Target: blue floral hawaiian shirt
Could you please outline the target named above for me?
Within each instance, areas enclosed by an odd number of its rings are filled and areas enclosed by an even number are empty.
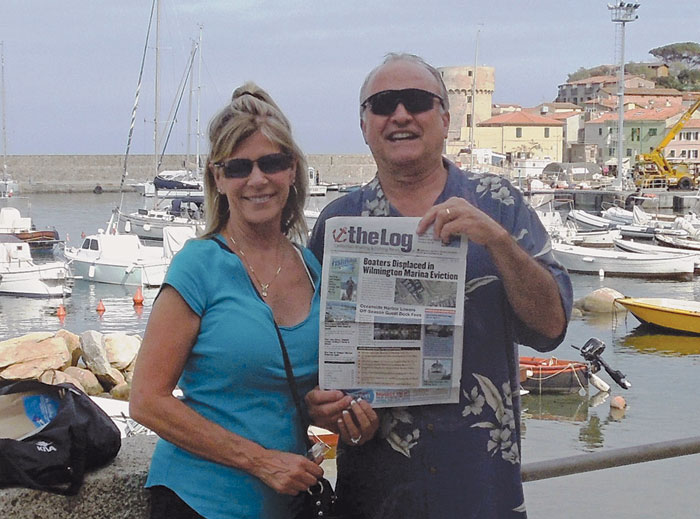
[[[467,278],[464,297],[465,313],[460,403],[380,409],[381,427],[374,439],[358,447],[340,447],[338,455],[337,493],[345,507],[367,519],[422,519],[473,518],[484,519],[525,518],[526,514],[520,471],[521,466],[518,344],[528,345],[541,352],[553,350],[563,339],[565,333],[553,341],[528,328],[517,318],[508,302],[498,272],[486,249],[470,241],[467,256]],[[446,160],[448,172],[446,187],[434,203],[441,203],[454,196],[463,198],[500,223],[525,250],[548,270],[557,282],[566,316],[570,315],[573,296],[569,275],[553,256],[549,237],[536,214],[518,191],[504,178],[490,174],[465,173]],[[324,248],[325,220],[335,216],[401,216],[384,195],[379,181],[377,177],[360,189],[332,202],[323,210],[308,245],[321,261]]]

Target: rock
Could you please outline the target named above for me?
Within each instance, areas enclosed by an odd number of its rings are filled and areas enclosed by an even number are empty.
[[[594,291],[583,298],[576,301],[574,306],[585,312],[598,313],[611,313],[616,311],[625,310],[623,306],[618,303],[615,303],[615,299],[626,297],[619,292],[610,288],[604,287]]]
[[[103,344],[103,334],[93,330],[89,330],[80,334],[80,342],[83,353],[82,357],[87,367],[98,377],[109,374],[112,368]],[[108,387],[111,387],[115,384],[112,384]]]
[[[25,340],[5,349],[1,366],[8,366],[0,372],[0,378],[14,380],[18,379],[39,378],[47,370],[61,370],[69,366],[71,361],[71,355],[66,346],[64,338],[59,337],[50,337],[38,342]]]
[[[54,370],[46,370],[39,378],[40,381],[45,383],[54,385],[62,383],[70,383],[82,391],[86,393],[85,389],[79,381],[65,372]]]
[[[140,337],[128,335],[124,333],[115,333],[104,335],[102,339],[107,358],[112,366],[120,370],[127,368],[133,362],[136,357],[140,347],[141,343]]]
[[[79,382],[82,386],[87,394],[91,396],[95,396],[104,392],[104,390],[97,378],[92,372],[87,369],[72,366],[65,369],[64,373],[70,376]]]
[[[577,307],[573,308],[572,309],[571,317],[572,319],[576,318],[580,318],[584,316],[583,311],[579,308],[575,308]]]
[[[82,350],[79,336],[75,334],[64,329],[60,329],[55,335],[57,337],[62,337],[65,341],[69,351],[71,352],[72,358],[71,365],[76,366],[79,360],[82,355]]]
[[[115,386],[110,390],[110,394],[113,398],[121,400],[128,401],[130,396],[130,386],[125,382]]]
[[[25,362],[61,353],[69,353],[64,339],[60,337],[54,337],[53,334],[41,332],[27,335],[0,343],[0,369],[7,367],[13,364]]]
[[[115,368],[110,367],[106,373],[95,373],[96,376],[102,387],[110,391],[113,387],[126,382],[123,376],[120,371]]]

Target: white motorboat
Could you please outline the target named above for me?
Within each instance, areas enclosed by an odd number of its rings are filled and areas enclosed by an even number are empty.
[[[687,249],[696,251],[700,251],[700,241],[696,240],[679,237],[660,234],[655,236],[656,241],[670,247],[681,249]]]
[[[622,239],[614,239],[614,247],[622,251],[649,254],[659,254],[685,256],[694,258],[695,266],[696,271],[700,270],[700,250],[696,251],[682,249],[678,249],[666,246],[659,246],[648,243]]]
[[[102,229],[96,234],[86,236],[80,247],[65,247],[65,256],[69,261],[76,278],[103,283],[136,286],[160,286],[163,282],[171,258],[165,252],[163,246],[145,246],[136,235],[111,233],[107,234]]]
[[[620,231],[615,229],[597,230],[579,230],[571,221],[563,222],[559,211],[543,211],[538,209],[536,212],[542,223],[552,239],[551,240],[584,247],[591,247],[612,248],[614,244],[613,240],[620,237]]]
[[[128,234],[134,234],[143,239],[154,240],[163,240],[163,228],[168,227],[194,227],[198,233],[202,233],[205,225],[203,210],[203,197],[196,198],[174,199],[170,200],[170,206],[162,209],[139,209],[134,212],[127,214],[118,211],[119,231]]]
[[[691,279],[695,267],[695,259],[691,257],[680,256],[672,254],[647,254],[581,247],[562,243],[553,243],[552,247],[555,256],[560,263],[570,272],[599,275],[601,271],[606,275],[612,276]]]
[[[71,294],[72,273],[66,263],[57,261],[46,263],[35,263],[32,259],[29,245],[13,235],[5,234],[0,234],[0,294],[36,297],[63,297]]]
[[[606,218],[600,217],[579,209],[571,209],[567,215],[567,219],[573,222],[577,228],[585,230],[606,230],[618,227],[618,223],[612,221]]]

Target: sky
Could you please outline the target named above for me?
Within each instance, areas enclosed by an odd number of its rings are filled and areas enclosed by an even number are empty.
[[[295,137],[306,154],[368,153],[358,126],[358,91],[367,73],[392,51],[417,53],[435,66],[471,66],[475,63],[496,68],[493,102],[532,106],[555,99],[558,85],[579,68],[612,63],[615,59],[615,29],[605,0],[451,0],[431,2],[424,0],[161,0],[160,35],[159,134],[164,136],[169,112],[194,43],[202,32],[201,75],[194,71],[192,103],[188,92],[184,94],[166,151],[172,153],[196,152],[196,126],[202,135],[199,151],[206,154],[206,126],[214,114],[228,102],[232,91],[248,79],[256,82],[273,96],[292,123]],[[125,154],[152,0],[0,0],[0,39],[4,46],[7,154]],[[699,40],[700,11],[692,1],[641,0],[637,21],[626,25],[625,61],[653,61],[648,50],[670,43]],[[147,52],[130,153],[154,153],[155,37],[152,33]],[[199,98],[199,126],[196,119]]]

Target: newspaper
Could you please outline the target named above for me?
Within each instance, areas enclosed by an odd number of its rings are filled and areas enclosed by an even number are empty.
[[[463,299],[466,271],[467,239],[456,238],[447,245],[433,238],[432,228],[420,237],[415,232],[420,218],[335,217],[326,221],[321,300],[319,375],[321,389],[339,389],[366,399],[376,408],[458,402],[462,360],[464,310]]]

